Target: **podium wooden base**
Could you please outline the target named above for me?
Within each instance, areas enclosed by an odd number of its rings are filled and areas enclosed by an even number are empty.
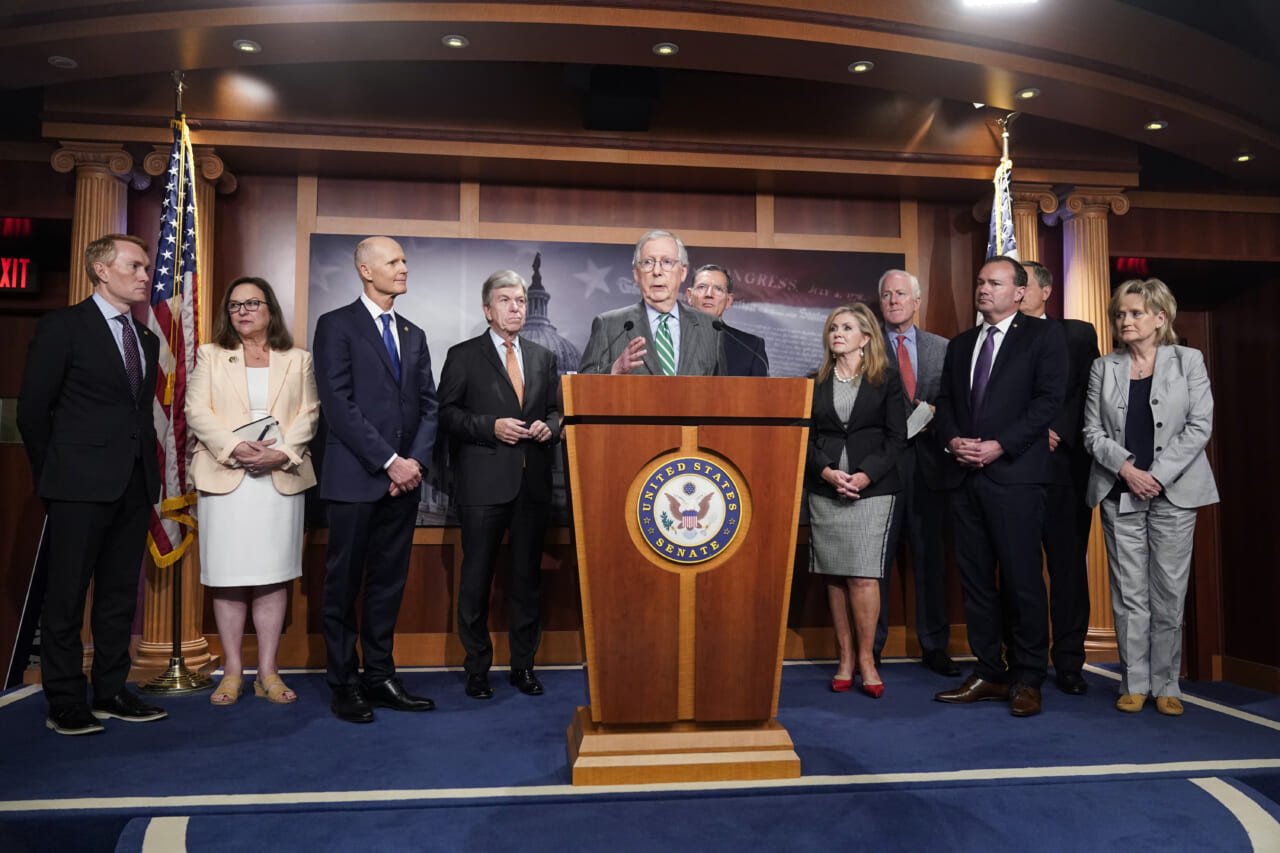
[[[800,777],[800,762],[786,729],[775,720],[757,724],[708,724],[682,723],[648,726],[603,726],[592,721],[589,707],[579,707],[567,733],[567,751],[574,785],[640,784],[709,781],[742,781]]]

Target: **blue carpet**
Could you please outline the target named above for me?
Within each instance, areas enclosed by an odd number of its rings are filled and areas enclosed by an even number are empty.
[[[163,700],[171,718],[151,725],[108,721],[105,735],[66,739],[44,729],[44,698],[37,692],[0,708],[0,850],[139,850],[151,816],[189,816],[187,850],[350,850],[353,839],[368,838],[359,850],[563,849],[778,849],[864,841],[881,850],[975,850],[989,841],[1031,832],[1037,850],[1250,849],[1239,820],[1188,778],[1224,778],[1268,815],[1280,816],[1280,702],[1277,697],[1227,685],[1183,685],[1187,693],[1247,712],[1244,718],[1188,701],[1183,718],[1164,718],[1151,707],[1133,716],[1115,711],[1116,681],[1089,671],[1090,694],[1071,698],[1046,684],[1043,715],[1019,721],[999,702],[959,708],[932,702],[934,692],[957,684],[910,662],[886,663],[884,699],[830,692],[831,665],[785,666],[778,719],[791,732],[805,777],[779,786],[713,786],[708,790],[595,791],[569,788],[564,732],[576,707],[588,702],[582,670],[539,670],[548,695],[521,696],[495,671],[496,698],[481,703],[463,696],[461,672],[403,672],[407,689],[434,697],[438,710],[423,715],[380,711],[373,725],[348,725],[331,717],[323,674],[285,674],[300,701],[281,707],[247,696],[231,708],[210,707],[207,693]]]

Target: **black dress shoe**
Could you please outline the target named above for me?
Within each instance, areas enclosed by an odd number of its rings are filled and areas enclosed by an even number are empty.
[[[1088,689],[1088,685],[1081,672],[1077,671],[1069,670],[1058,672],[1055,680],[1060,690],[1064,693],[1071,695],[1085,695]]]
[[[1009,685],[985,680],[973,674],[968,678],[960,688],[938,693],[934,697],[936,701],[952,704],[967,704],[982,701],[1007,701],[1010,691]]]
[[[103,732],[104,728],[90,711],[88,705],[79,703],[50,708],[45,725],[60,735],[76,735],[95,734]]]
[[[163,709],[145,702],[123,688],[119,693],[105,700],[95,700],[92,707],[92,715],[99,720],[113,718],[131,722],[148,722],[167,718],[167,712]]]
[[[466,680],[465,693],[468,697],[476,699],[490,699],[494,695],[486,673],[468,673]]]
[[[533,696],[541,695],[545,692],[542,685],[531,667],[523,669],[512,669],[509,680],[511,684],[525,694]]]
[[[961,669],[945,651],[938,649],[925,651],[922,657],[922,664],[937,674],[950,677],[955,677],[961,675]]]
[[[1040,689],[1023,685],[1018,685],[1011,690],[1010,709],[1012,715],[1018,717],[1027,717],[1040,714],[1042,702]]]
[[[371,723],[375,719],[372,707],[365,695],[363,689],[358,685],[346,685],[333,688],[333,694],[330,707],[333,714],[341,720],[354,723]]]
[[[434,702],[429,698],[409,694],[403,687],[398,678],[393,677],[367,688],[367,694],[370,702],[373,706],[388,708],[393,710],[410,712],[429,711],[433,710],[435,706]]]

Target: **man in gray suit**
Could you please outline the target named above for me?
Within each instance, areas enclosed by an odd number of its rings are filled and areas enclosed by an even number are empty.
[[[928,427],[910,439],[906,450],[898,458],[899,475],[904,487],[897,503],[886,551],[886,565],[881,581],[881,608],[873,650],[878,661],[887,636],[890,567],[898,550],[899,538],[905,525],[915,579],[916,607],[916,632],[921,647],[923,665],[942,675],[956,677],[961,671],[947,652],[950,628],[946,605],[942,531],[945,525],[945,494],[939,475],[943,464],[942,451]],[[938,394],[948,339],[919,329],[913,322],[921,300],[918,278],[903,270],[889,270],[883,274],[878,285],[888,359],[900,372],[906,394],[903,403],[909,415],[921,402],[932,403]]]
[[[686,249],[679,237],[669,231],[653,230],[643,235],[637,243],[633,256],[633,271],[643,299],[635,305],[603,313],[594,318],[590,335],[579,368],[579,373],[593,373],[708,376],[724,374],[724,353],[720,337],[712,325],[715,318],[678,302],[680,288],[687,274],[688,258]]]

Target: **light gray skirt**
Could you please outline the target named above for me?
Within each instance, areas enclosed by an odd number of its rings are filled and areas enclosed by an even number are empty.
[[[888,495],[851,500],[833,499],[811,493],[808,497],[810,520],[810,572],[814,573],[852,577],[879,578],[883,576],[888,541],[896,496]]]

